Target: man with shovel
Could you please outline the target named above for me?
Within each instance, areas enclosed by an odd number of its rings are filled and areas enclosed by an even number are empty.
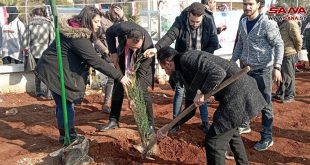
[[[225,153],[228,143],[231,147],[237,164],[248,164],[248,161],[246,153],[242,140],[238,131],[238,127],[244,122],[249,120],[258,114],[262,108],[266,105],[266,103],[255,82],[255,80],[246,74],[242,74],[241,77],[214,94],[215,100],[219,101],[219,105],[213,116],[213,122],[206,136],[205,141],[207,160],[207,164],[225,164]],[[198,107],[204,104],[210,95],[217,87],[221,85],[224,80],[240,76],[240,69],[235,63],[210,54],[206,52],[193,50],[181,54],[169,47],[164,47],[159,50],[157,54],[161,66],[169,75],[178,74],[186,89],[187,95],[189,97],[186,102],[186,107],[189,107],[193,102]],[[157,138],[162,138],[166,136],[168,131],[164,131],[161,128],[157,133]],[[178,123],[185,123],[188,119],[184,118]]]

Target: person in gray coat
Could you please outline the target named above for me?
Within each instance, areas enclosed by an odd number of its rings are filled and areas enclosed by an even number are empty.
[[[268,19],[266,15],[259,13],[260,4],[262,0],[243,0],[243,5],[245,17],[239,23],[238,41],[237,41],[231,60],[235,61],[239,60],[241,67],[245,66],[249,66],[253,69],[248,74],[254,78],[260,90],[268,104],[262,110],[262,123],[261,140],[254,145],[254,149],[258,151],[262,151],[266,150],[273,145],[272,133],[273,119],[272,100],[271,102],[272,94],[272,83],[274,82],[279,85],[282,80],[281,73],[281,68],[284,51],[284,44],[278,27],[276,22]],[[249,125],[244,125],[241,132],[245,132],[244,129],[250,130]]]
[[[225,164],[225,155],[226,147],[229,143],[233,152],[237,164],[248,164],[248,160],[242,140],[239,133],[238,128],[242,123],[249,120],[257,115],[266,104],[265,100],[260,92],[254,79],[246,74],[244,74],[237,80],[221,90],[214,95],[215,99],[220,103],[214,114],[213,121],[205,138],[205,143],[207,160],[207,164]],[[168,75],[178,74],[188,93],[186,96],[191,96],[187,99],[186,108],[194,102],[197,107],[202,105],[209,99],[204,96],[225,80],[239,72],[240,70],[236,63],[224,59],[206,52],[194,50],[188,51],[183,54],[179,53],[171,47],[160,48],[157,55],[161,66]],[[182,123],[187,121],[181,120]],[[159,139],[162,135],[158,135]]]
[[[52,21],[47,18],[47,14],[45,8],[36,8],[32,10],[32,18],[29,23],[23,35],[23,41],[22,45],[25,49],[23,50],[26,50],[33,55],[36,62],[37,64],[41,57],[44,50],[46,50],[48,47],[53,41],[55,37],[54,30],[54,26],[52,22]],[[38,97],[43,97],[44,95],[41,89],[41,82],[36,76],[35,78],[35,95]],[[52,97],[51,93],[47,88],[47,92],[46,97],[50,99],[52,99]]]

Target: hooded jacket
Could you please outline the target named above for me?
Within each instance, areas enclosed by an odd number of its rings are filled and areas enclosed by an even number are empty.
[[[248,34],[246,25],[247,17],[242,19],[239,24],[239,30],[238,40],[234,49],[231,61],[236,61],[239,59],[241,63],[245,65],[249,65],[253,70],[260,69],[271,66],[275,64],[280,64],[281,66],[284,52],[284,45],[276,22],[269,20],[266,15],[261,15],[259,19],[252,29]]]
[[[222,133],[227,131],[230,129],[238,127],[244,122],[248,121],[259,113],[266,103],[261,93],[258,88],[256,80],[246,74],[244,74],[237,80],[221,90],[214,95],[215,100],[219,101],[219,105],[213,116],[213,123],[216,134]],[[197,90],[199,89],[204,94],[208,93],[225,80],[239,72],[240,68],[235,63],[214,55],[201,51],[193,50],[185,53],[174,60],[176,69],[182,76],[182,80],[187,92],[194,98]]]
[[[55,37],[54,28],[53,23],[48,19],[44,17],[40,16],[34,16],[29,23],[23,36],[23,42],[22,46],[32,53],[31,54],[36,58],[40,58],[41,57],[44,50],[48,48],[48,47],[53,41]]]
[[[189,16],[188,8],[187,8],[179,15],[181,16],[176,17],[175,21],[172,26],[164,36],[157,42],[155,46],[158,51],[159,49],[170,45],[175,41],[175,49],[179,52],[185,52],[189,50],[190,44],[190,32],[188,20],[188,14]],[[207,13],[203,16],[202,25],[201,47],[202,52],[203,51],[207,51],[206,52],[212,53],[220,47],[217,35],[217,31],[214,23],[209,13]]]
[[[104,60],[100,58],[94,48],[90,39],[92,33],[88,28],[73,27],[69,26],[68,19],[62,18],[59,22],[61,48],[63,65],[64,73],[64,77],[67,100],[72,102],[78,99],[83,98],[85,91],[86,79],[88,71],[88,65],[110,77],[120,80],[123,76],[121,72],[120,72],[110,65]],[[34,72],[39,79],[45,83],[50,90],[61,96],[60,78],[57,57],[56,43],[54,39],[52,44],[45,50],[36,67]]]

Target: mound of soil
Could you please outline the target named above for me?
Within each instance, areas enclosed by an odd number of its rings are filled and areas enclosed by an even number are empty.
[[[139,143],[140,139],[137,132],[132,112],[128,108],[128,104],[125,99],[121,115],[120,126],[121,128],[106,132],[96,132],[96,128],[108,122],[108,115],[100,111],[103,99],[101,92],[93,91],[88,91],[87,95],[81,104],[75,106],[76,116],[76,127],[78,133],[86,136],[91,139],[90,148],[90,156],[96,161],[92,164],[205,164],[204,133],[199,129],[200,118],[198,113],[176,133],[170,135],[159,143],[160,153],[154,160],[149,160],[130,154],[135,152],[132,146]],[[47,155],[63,146],[58,143],[58,131],[56,127],[55,116],[55,103],[51,100],[44,100],[35,98],[32,94],[22,93],[24,94],[0,94],[0,164],[55,164],[55,161]],[[259,140],[259,132],[261,128],[261,117],[259,116],[251,122],[252,133],[242,135],[247,152],[250,164],[310,164],[310,74],[304,72],[296,74],[296,101],[288,104],[283,104],[279,102],[273,102],[274,112],[275,117],[274,120],[273,135],[275,144],[269,150],[262,152],[258,152],[253,149],[255,142]],[[172,105],[173,93],[166,84],[163,89],[158,86],[152,91],[153,105],[155,115],[156,129],[157,129],[170,122],[172,117]],[[215,109],[218,105],[215,102],[209,105],[209,120],[212,121],[212,116]],[[227,160],[225,164],[235,164],[235,161]]]

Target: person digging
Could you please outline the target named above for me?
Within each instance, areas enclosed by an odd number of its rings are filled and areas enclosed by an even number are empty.
[[[234,154],[234,157],[237,164],[248,164],[248,159],[246,153],[238,128],[244,121],[248,121],[257,115],[266,103],[256,84],[255,80],[244,73],[241,77],[221,90],[214,94],[215,100],[219,102],[219,106],[214,113],[213,122],[205,138],[205,143],[207,162],[209,164],[225,164],[225,156],[226,146],[229,144]],[[235,76],[241,69],[234,63],[217,56],[215,56],[206,52],[194,50],[185,52],[184,54],[179,53],[171,47],[160,48],[157,54],[161,67],[165,70],[168,75],[178,74],[185,85],[186,92],[189,92],[191,97],[186,99],[186,107],[192,106],[193,102],[196,107],[201,106],[210,97],[209,93],[219,86],[225,80]],[[165,126],[157,131],[157,140],[161,139],[168,135],[168,131],[163,131]],[[175,125],[182,125],[189,119],[185,116]]]

